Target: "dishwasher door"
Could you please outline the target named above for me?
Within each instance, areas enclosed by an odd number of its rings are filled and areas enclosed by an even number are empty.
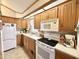
[[[50,49],[49,46],[44,45],[42,44],[36,43],[36,59],[55,59],[55,49]]]

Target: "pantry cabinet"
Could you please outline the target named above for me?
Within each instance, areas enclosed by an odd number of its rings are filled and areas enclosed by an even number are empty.
[[[24,36],[24,50],[27,52],[31,59],[35,59],[36,53],[35,55],[36,51],[36,47],[35,40],[26,36]]]
[[[55,52],[55,59],[78,59],[74,57],[61,51],[57,50],[55,50],[56,54]]]
[[[70,1],[61,5],[58,6],[58,17],[60,21],[60,26],[59,24],[60,28],[59,26],[61,32],[62,31],[74,31],[76,26],[76,0],[71,0],[73,1]]]

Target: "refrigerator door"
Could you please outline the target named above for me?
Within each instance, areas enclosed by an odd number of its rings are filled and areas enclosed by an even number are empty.
[[[0,19],[0,59],[3,59],[4,53],[3,55],[3,51],[2,48],[3,50],[3,46],[2,43],[3,45],[2,36],[2,21]]]
[[[15,48],[16,46],[16,25],[14,24],[10,24],[6,23],[3,27],[3,43],[4,49],[3,50],[5,51],[9,49]]]
[[[10,24],[6,25],[6,23],[4,27],[3,25],[3,40],[12,40],[16,39],[16,26],[11,26]]]

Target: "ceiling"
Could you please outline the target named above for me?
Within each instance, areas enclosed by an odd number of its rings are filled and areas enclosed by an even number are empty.
[[[13,16],[14,14],[16,14],[16,16],[18,18],[24,17],[30,14],[31,13],[39,9],[40,8],[47,5],[44,5],[50,2],[50,3],[56,0],[1,0],[0,6],[1,5],[1,11],[2,11],[2,13],[4,16],[11,16],[12,17],[12,16],[15,17]],[[11,14],[11,12],[13,13],[14,12],[14,14]],[[8,15],[10,13],[11,15]],[[10,12],[8,12],[10,10]],[[11,15],[13,15],[11,16]],[[5,10],[6,10],[6,11]],[[6,11],[7,11],[7,12]]]
[[[7,7],[17,12],[21,13],[31,5],[37,1],[38,0],[1,0],[2,4]]]

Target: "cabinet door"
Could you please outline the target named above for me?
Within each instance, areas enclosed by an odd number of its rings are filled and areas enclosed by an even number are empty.
[[[58,7],[58,17],[60,20],[60,30],[63,31],[74,31],[75,30],[76,22],[76,0],[71,0],[73,1],[70,1],[59,6]]]
[[[20,19],[16,19],[15,21],[17,29],[20,29],[21,27],[21,20]]]
[[[29,54],[31,58],[31,59],[35,59],[35,54],[36,56],[35,52],[36,54],[36,49],[34,48],[36,48],[35,44],[35,40],[31,39],[29,41]]]
[[[35,15],[34,25],[35,29],[40,29],[41,17],[41,15],[39,14],[37,15]]]
[[[48,20],[49,18],[48,13],[49,12],[45,11],[41,13],[41,20]]]
[[[21,27],[23,28],[27,28],[27,20],[25,19],[26,20],[21,20]]]
[[[49,19],[57,18],[57,7],[53,7],[55,8],[52,8],[47,11]]]
[[[29,50],[28,46],[29,44],[29,40],[25,35],[24,37],[24,45],[25,51]]]
[[[55,59],[76,59],[76,58],[65,53],[58,50],[55,50],[56,54],[55,52]]]
[[[17,35],[17,45],[21,45],[21,35]]]

